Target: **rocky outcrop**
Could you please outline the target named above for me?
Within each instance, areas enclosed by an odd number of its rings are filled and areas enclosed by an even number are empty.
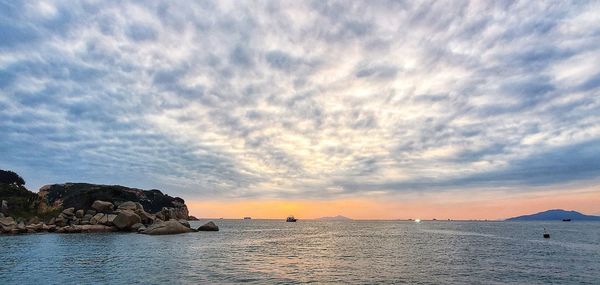
[[[183,199],[164,194],[159,190],[144,190],[116,185],[100,185],[81,183],[67,183],[63,184],[46,185],[42,187],[39,192],[39,202],[38,209],[43,212],[74,207],[72,208],[87,210],[91,209],[101,212],[108,212],[109,208],[102,208],[101,205],[105,207],[112,207],[105,202],[116,205],[122,209],[135,210],[143,209],[147,212],[152,213],[163,212],[163,208],[168,210],[164,215],[163,220],[167,220],[170,218],[183,219],[187,219],[189,213],[186,205]],[[93,205],[97,200],[105,203]]]
[[[166,195],[158,190],[144,190],[114,185],[99,185],[80,183],[72,183],[49,185],[42,187],[37,195],[24,188],[24,180],[15,181],[16,174],[6,172],[11,175],[9,183],[0,182],[0,233],[7,233],[12,234],[41,232],[78,233],[123,231],[140,232],[150,234],[167,234],[189,232],[195,231],[187,221],[189,213],[183,199]]]
[[[155,235],[159,235],[176,234],[192,232],[193,230],[190,228],[185,226],[176,220],[171,220],[165,221],[157,220],[154,224],[150,225],[147,229],[141,232],[142,234]]]
[[[203,225],[198,228],[198,231],[219,231],[219,230],[218,226],[211,221]]]

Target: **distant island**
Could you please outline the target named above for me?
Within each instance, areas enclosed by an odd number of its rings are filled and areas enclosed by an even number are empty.
[[[506,221],[560,221],[564,220],[579,221],[600,221],[600,216],[586,215],[576,211],[568,211],[560,209],[554,209],[529,215],[525,215],[506,219]]]
[[[336,215],[338,216],[328,216],[319,218],[316,220],[327,221],[348,221],[353,219],[340,215]]]

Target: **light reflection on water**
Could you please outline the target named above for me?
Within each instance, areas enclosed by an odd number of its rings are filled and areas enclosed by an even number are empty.
[[[350,221],[338,222],[300,221],[296,223],[261,220],[217,220],[221,232],[204,232],[167,236],[149,236],[134,234],[43,234],[12,236],[0,236],[0,278],[2,284],[76,283],[81,284],[118,283],[171,284],[224,283],[253,282],[258,283],[401,283],[422,284],[477,283],[491,284],[496,283],[558,284],[577,283],[600,284],[600,223],[476,222],[448,222]],[[551,240],[544,240],[541,235],[543,227],[548,228],[552,236]],[[204,221],[192,223],[196,228]]]

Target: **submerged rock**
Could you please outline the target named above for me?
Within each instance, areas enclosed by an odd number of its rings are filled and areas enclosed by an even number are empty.
[[[211,221],[203,225],[198,228],[198,231],[219,231],[219,230],[218,226]]]
[[[157,220],[155,223],[147,227],[148,228],[140,233],[154,235],[159,235],[176,234],[192,232],[193,230],[183,225],[176,220],[163,221]]]

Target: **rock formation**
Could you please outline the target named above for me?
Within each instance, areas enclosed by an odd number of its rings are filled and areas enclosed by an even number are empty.
[[[4,180],[0,181],[0,233],[12,234],[42,232],[73,233],[87,233],[120,231],[137,232],[147,234],[170,234],[192,232],[197,230],[192,229],[188,221],[189,213],[183,199],[167,195],[158,190],[143,190],[114,185],[99,185],[80,183],[72,183],[49,185],[42,187],[38,194],[32,193],[24,187],[25,182],[15,173],[0,170]],[[212,224],[211,228],[219,228]]]
[[[219,231],[219,230],[218,226],[211,221],[203,225],[198,228],[198,231]]]
[[[142,234],[155,235],[177,234],[181,233],[185,233],[194,231],[194,230],[182,224],[176,220],[170,220],[166,221],[158,220],[151,225],[145,230],[141,232]]]

